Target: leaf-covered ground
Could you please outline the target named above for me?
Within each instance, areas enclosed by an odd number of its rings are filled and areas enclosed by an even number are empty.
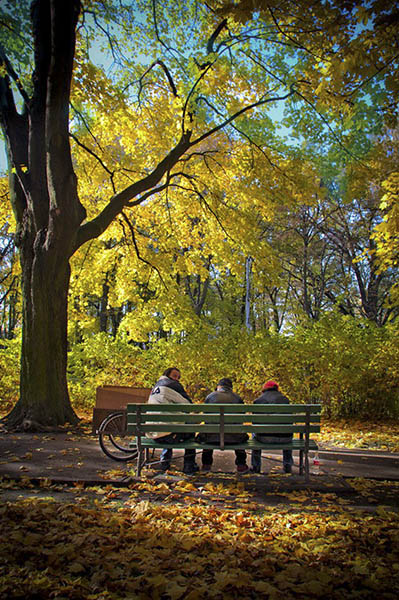
[[[185,479],[176,471],[167,479],[149,477],[122,489],[107,485],[89,488],[79,481],[73,486],[58,485],[45,478],[36,486],[27,476],[18,482],[7,479],[0,480],[0,600],[17,598],[91,600],[175,600],[230,599],[305,600],[316,598],[337,599],[397,599],[399,587],[399,483],[356,479],[346,480],[350,489],[341,495],[327,489],[323,493],[302,489],[286,492],[284,475],[269,475],[269,491],[259,490],[256,483],[264,480],[256,475],[251,485],[232,476],[208,475],[203,481],[199,478]],[[377,424],[324,422],[319,440],[326,447],[343,447],[399,452],[399,426],[394,423]],[[108,474],[119,475],[116,469]],[[70,454],[77,460],[75,450]]]
[[[2,503],[0,510],[0,598],[42,598],[102,600],[113,599],[195,600],[231,598],[235,599],[306,600],[310,598],[347,599],[396,599],[399,588],[399,519],[397,503],[399,484],[351,479],[351,485],[361,496],[363,504],[384,502],[364,510],[349,497],[340,497],[331,492],[322,494],[306,490],[283,493],[273,506],[261,505],[256,500],[256,490],[248,490],[233,477],[211,477],[205,486],[196,479],[188,480],[171,477],[163,481],[148,479],[133,484],[125,491],[108,486],[83,489],[81,483],[67,489],[44,480],[38,489],[28,480],[18,482],[2,481],[0,492],[14,486],[16,493],[30,490],[31,496]],[[54,499],[56,492],[63,493],[63,499]]]
[[[384,422],[378,423],[359,421],[335,421],[323,420],[321,426],[321,433],[311,436],[320,442],[324,448],[338,447],[345,447],[351,449],[378,450],[388,452],[399,452],[399,421]]]
[[[65,598],[88,599],[123,598],[200,600],[204,598],[322,598],[396,598],[399,587],[399,530],[398,516],[392,512],[378,515],[355,515],[344,512],[330,516],[317,512],[311,514],[270,512],[258,517],[246,511],[237,512],[202,506],[163,506],[142,502],[110,514],[109,510],[43,500],[29,500],[5,505],[0,510],[3,539],[1,543],[2,569],[0,580],[1,598]]]

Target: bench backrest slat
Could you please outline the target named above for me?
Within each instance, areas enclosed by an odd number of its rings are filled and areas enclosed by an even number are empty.
[[[296,404],[140,404],[130,404],[127,405],[127,412],[131,413],[135,412],[137,406],[141,406],[142,414],[147,413],[156,412],[161,413],[166,412],[185,412],[190,414],[201,413],[212,413],[219,414],[222,406],[225,414],[232,413],[272,413],[305,414],[306,410],[316,414],[321,412],[321,404],[310,405]]]
[[[199,433],[216,433],[220,432],[220,424],[214,424],[210,425],[206,424],[198,424],[194,428],[192,424],[172,423],[159,423],[155,424],[149,424],[141,425],[140,429],[141,433],[157,431],[158,432],[191,432],[194,430]],[[224,433],[252,432],[257,433],[269,433],[273,432],[284,433],[306,433],[306,425],[280,425],[276,424],[256,425],[244,425],[224,425]],[[309,431],[314,433],[320,431],[320,425],[309,425]],[[128,432],[136,434],[136,425],[128,425]]]
[[[216,424],[220,422],[220,415],[198,414],[194,415],[174,413],[175,414],[164,414],[160,415],[155,413],[137,416],[136,413],[131,413],[128,420],[129,424],[137,424],[139,418],[142,425],[146,424],[162,422],[169,423],[178,423],[198,425],[204,422],[208,424]],[[223,421],[226,425],[231,424],[291,424],[306,423],[306,415],[278,415],[274,414],[270,415],[230,414],[224,416]],[[320,415],[311,415],[309,418],[309,423],[320,423]]]

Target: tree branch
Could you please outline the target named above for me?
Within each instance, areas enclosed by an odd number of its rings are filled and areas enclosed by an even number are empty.
[[[13,79],[17,87],[17,88],[23,99],[27,108],[29,109],[30,100],[28,95],[23,87],[17,74],[13,68],[8,58],[5,53],[3,46],[0,43],[0,64],[3,63],[9,76]]]
[[[289,92],[283,96],[274,97],[260,100],[244,107],[238,111],[221,123],[198,138],[192,141],[191,145],[195,145],[201,142],[222,129],[235,120],[240,116],[256,108],[266,104],[270,102],[280,101],[284,100],[298,92],[293,89],[293,84],[289,87],[291,88]]]
[[[122,210],[121,214],[125,221],[131,233],[133,244],[135,248],[136,254],[138,259],[143,262],[149,266],[157,272],[160,279],[166,290],[169,290],[158,268],[142,257],[139,250],[136,239],[135,234],[134,228],[132,224],[126,214]]]
[[[108,173],[110,177],[111,183],[114,193],[116,192],[114,181],[115,172],[111,171],[97,154],[81,142],[80,141],[74,134],[70,133],[69,134],[69,135],[75,142],[78,145],[97,160],[104,170]]]
[[[172,77],[165,63],[162,60],[158,59],[152,63],[146,70],[142,75],[139,80],[139,87],[138,96],[140,99],[141,92],[143,87],[142,85],[142,81],[147,74],[157,65],[161,66],[167,78],[173,94],[176,97],[178,97],[177,89],[175,85]]]
[[[99,236],[122,210],[132,198],[134,198],[156,186],[167,172],[174,166],[191,145],[191,130],[182,135],[179,141],[176,145],[169,153],[155,168],[152,172],[140,180],[134,183],[112,197],[110,201],[97,217],[81,226],[77,236],[75,250],[88,240]],[[136,202],[130,205],[137,205],[142,203],[144,199],[140,197]]]
[[[103,149],[97,138],[95,137],[90,128],[90,127],[81,111],[78,110],[71,102],[70,105],[74,112],[82,122],[85,128],[93,140],[95,144],[99,147],[102,152],[104,150]]]
[[[208,54],[213,53],[218,51],[220,47],[220,44],[215,52],[214,47],[214,43],[221,32],[227,25],[227,19],[225,18],[217,27],[209,39],[207,45],[207,52]]]

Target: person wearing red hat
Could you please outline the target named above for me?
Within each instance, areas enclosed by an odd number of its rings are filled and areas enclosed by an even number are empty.
[[[255,399],[254,404],[289,404],[290,402],[288,398],[281,393],[277,382],[273,380],[267,380],[262,387],[262,395]],[[292,439],[292,433],[281,433],[273,436],[265,434],[255,434],[254,437],[259,441],[272,444],[275,443],[284,443],[284,442]],[[261,473],[261,449],[252,449],[251,464],[251,471],[255,473]],[[292,471],[293,459],[291,450],[283,450],[283,469],[285,473],[291,473]]]

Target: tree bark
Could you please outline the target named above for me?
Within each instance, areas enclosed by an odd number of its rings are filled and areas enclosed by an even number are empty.
[[[23,326],[21,356],[20,398],[7,420],[10,426],[21,426],[25,429],[40,429],[44,426],[54,427],[68,422],[73,424],[79,421],[73,410],[69,399],[66,376],[67,358],[67,298],[69,285],[70,269],[67,259],[60,261],[54,261],[50,253],[38,247],[35,253],[21,252],[23,307]]]

